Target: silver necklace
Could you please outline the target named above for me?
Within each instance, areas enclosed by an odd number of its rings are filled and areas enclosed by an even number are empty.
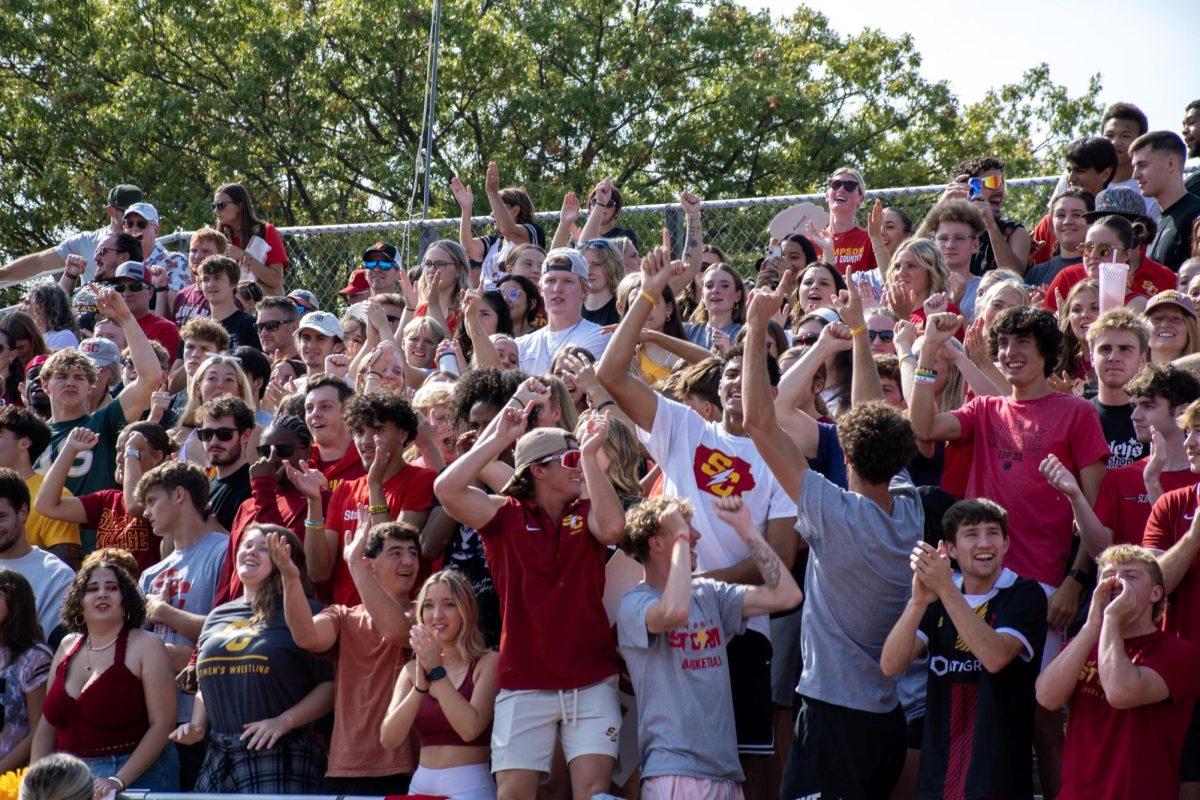
[[[113,646],[119,638],[120,634],[119,632],[109,643],[99,647],[93,647],[90,640],[90,634],[87,638],[87,643],[86,641],[87,649],[91,652],[101,652]]]

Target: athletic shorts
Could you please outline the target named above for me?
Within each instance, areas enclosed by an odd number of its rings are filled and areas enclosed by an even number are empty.
[[[740,783],[731,780],[719,781],[687,776],[666,775],[648,778],[643,780],[640,787],[640,800],[676,800],[676,798],[686,798],[690,800],[743,800],[744,796]]]
[[[768,638],[752,629],[728,641],[727,648],[731,688],[739,753],[743,754],[768,756],[774,754],[772,688],[771,681],[772,645]]]
[[[520,769],[549,773],[556,739],[560,737],[567,762],[584,755],[604,755],[616,759],[621,718],[617,689],[618,677],[614,675],[601,682],[574,690],[500,690],[496,698],[492,736],[492,772]]]
[[[1180,763],[1180,783],[1191,783],[1200,782],[1200,702],[1194,709],[1189,728],[1185,740]]]
[[[802,696],[792,748],[782,777],[781,800],[820,797],[848,800],[876,800],[889,797],[902,771],[905,759],[906,721],[900,704],[887,713],[872,713],[829,704]]]
[[[801,665],[800,648],[800,634],[802,607],[798,607],[792,611],[772,616],[770,620],[770,641],[772,648],[771,673],[772,701],[775,708],[793,710],[796,702],[795,688],[799,678]]]

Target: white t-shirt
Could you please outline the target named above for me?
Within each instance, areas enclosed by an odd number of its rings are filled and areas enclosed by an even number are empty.
[[[551,332],[548,325],[517,339],[521,370],[528,375],[541,375],[549,373],[552,361],[556,354],[568,346],[582,347],[587,350],[599,361],[610,338],[610,334],[603,332],[601,326],[588,320],[581,318],[578,323],[561,331]]]
[[[765,535],[768,520],[796,517],[795,501],[787,496],[749,437],[731,435],[718,423],[708,422],[687,406],[659,395],[655,418],[651,431],[638,430],[639,437],[664,474],[663,494],[687,500],[695,507],[693,524],[702,535],[696,546],[698,570],[724,569],[749,557],[749,550],[734,529],[715,514],[710,502],[717,497],[740,495],[749,507],[753,524]],[[752,618],[749,627],[769,637],[766,615]]]
[[[76,348],[80,342],[73,332],[66,330],[59,330],[61,331],[47,332],[43,334],[43,338],[47,346],[52,352],[66,348]]]
[[[45,638],[49,638],[52,631],[61,622],[60,611],[74,577],[74,571],[56,556],[34,545],[26,555],[15,559],[0,559],[0,567],[11,569],[24,576],[31,585],[34,594],[36,613]]]

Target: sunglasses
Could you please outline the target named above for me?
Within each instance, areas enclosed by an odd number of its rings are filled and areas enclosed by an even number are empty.
[[[859,182],[855,180],[832,179],[828,183],[828,187],[835,191],[843,189],[848,192],[855,192],[859,187]]]
[[[867,330],[868,340],[872,342],[877,339],[881,342],[887,344],[893,342],[895,336],[894,331],[887,330],[877,331]]]
[[[443,261],[425,261],[419,266],[427,272],[439,272],[449,268],[453,265],[449,262]]]
[[[135,369],[133,360],[130,358],[122,358],[120,362],[122,367],[131,371]]]
[[[586,248],[592,247],[603,250],[609,250],[613,249],[609,241],[605,239],[594,239],[581,241],[578,249],[582,250]]]
[[[577,449],[571,449],[556,455],[548,457],[537,462],[539,464],[548,464],[558,460],[563,468],[573,470],[580,469],[581,465],[581,451]]]
[[[605,203],[601,203],[597,198],[593,197],[589,199],[589,205],[594,207],[595,206],[602,206],[606,208],[612,208],[616,206],[617,202],[611,199]]]
[[[291,322],[285,321],[266,321],[268,322],[255,323],[255,327],[258,332],[271,332],[273,333],[279,329],[282,325],[291,324]]]
[[[1079,249],[1082,254],[1088,257],[1094,253],[1101,259],[1109,257],[1116,251],[1124,249],[1113,245],[1104,243],[1100,244],[1085,242],[1079,245]]]
[[[108,288],[119,294],[139,292],[149,287],[148,283],[134,281],[126,284],[115,283],[111,284],[106,284]]]
[[[147,228],[150,223],[144,219],[136,219],[134,220],[124,220],[123,224],[126,229],[130,229],[143,230]]]
[[[364,269],[369,270],[379,269],[385,271],[395,268],[399,268],[395,262],[383,260],[375,260],[373,261],[364,261],[363,264]]]
[[[215,202],[211,203],[211,207],[213,211],[222,211],[228,206],[233,204],[232,201],[223,201],[221,202]]]
[[[385,316],[388,323],[391,324],[399,322],[402,318],[399,316],[392,315],[387,313]]]
[[[272,454],[272,450],[281,458],[290,458],[295,452],[295,444],[259,444],[256,449],[257,453],[260,458],[270,458]]]
[[[106,254],[111,252],[113,253],[120,252],[115,248],[107,247],[103,247],[95,250],[95,258],[103,258]]]
[[[796,334],[792,343],[804,346],[812,346],[818,341],[820,333],[806,332],[797,334]]]
[[[204,443],[212,441],[214,437],[218,440],[224,442],[231,441],[239,432],[237,428],[223,427],[218,428],[202,428],[196,431],[197,438]]]
[[[997,175],[993,175],[981,178],[970,178],[969,183],[980,188],[985,188],[993,190],[998,189],[1004,186],[1004,180],[1003,176]]]

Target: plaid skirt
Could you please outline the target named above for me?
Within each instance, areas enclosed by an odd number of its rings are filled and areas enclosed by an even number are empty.
[[[196,793],[312,794],[319,787],[327,765],[325,750],[310,737],[307,730],[291,732],[282,738],[270,749],[248,750],[237,734],[209,733],[206,753],[195,788]]]

